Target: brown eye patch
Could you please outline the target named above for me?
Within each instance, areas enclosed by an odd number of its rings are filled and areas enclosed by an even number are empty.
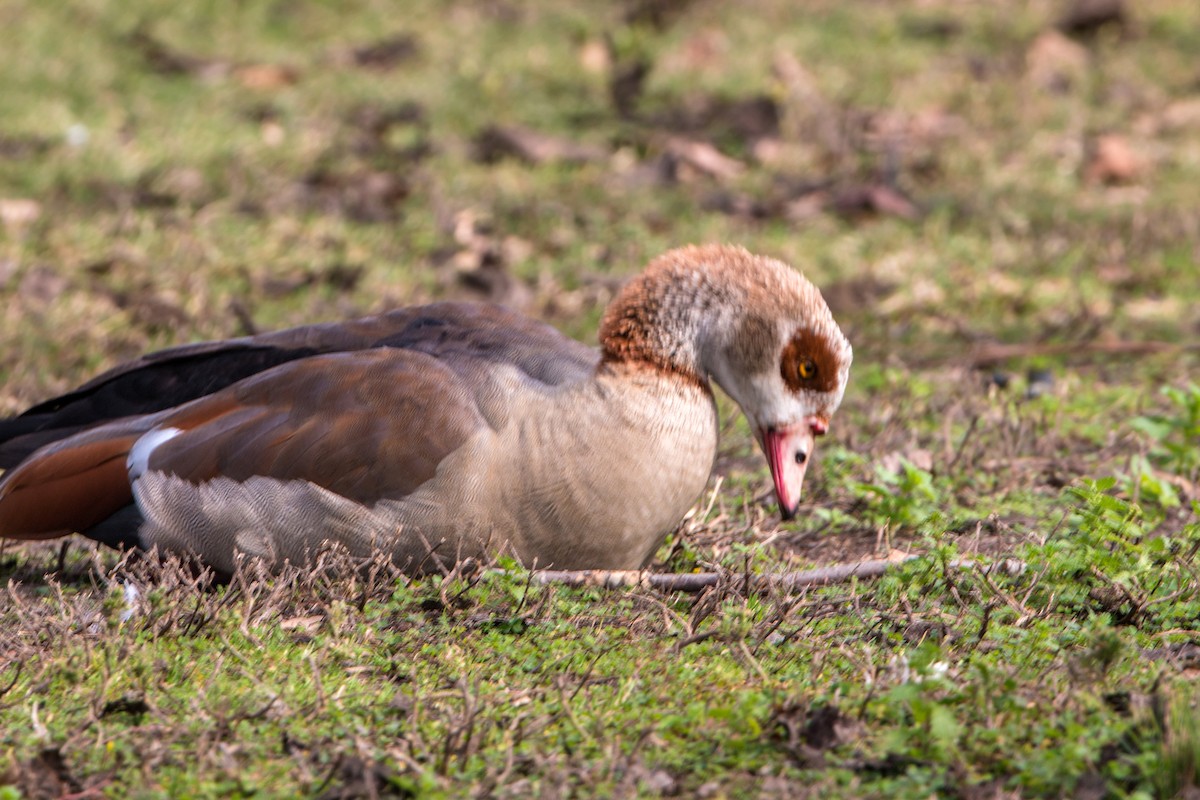
[[[807,329],[802,329],[797,331],[784,348],[781,356],[780,367],[781,374],[786,386],[794,393],[803,389],[821,392],[831,391],[837,386],[838,374],[837,363],[827,338]]]

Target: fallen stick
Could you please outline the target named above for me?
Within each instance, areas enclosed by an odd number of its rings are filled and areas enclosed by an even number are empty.
[[[633,570],[582,570],[574,571],[536,570],[527,574],[531,581],[540,585],[556,584],[571,587],[595,587],[609,589],[633,587],[678,592],[698,592],[715,585],[723,579],[748,579],[752,589],[781,588],[790,590],[843,583],[855,578],[877,578],[905,563],[920,558],[914,554],[886,559],[875,559],[796,572],[783,573],[753,574],[705,572],[699,573],[655,573]],[[981,567],[987,572],[1000,571],[1012,575],[1024,570],[1024,564],[1014,559],[1002,559],[990,565],[980,565],[976,562],[955,560],[950,565],[962,569]],[[503,574],[513,574],[504,570],[496,570]]]
[[[1110,342],[1091,342],[990,344],[978,346],[970,352],[969,361],[974,369],[992,367],[1010,359],[1070,355],[1142,355],[1198,349],[1196,344],[1156,341]]]

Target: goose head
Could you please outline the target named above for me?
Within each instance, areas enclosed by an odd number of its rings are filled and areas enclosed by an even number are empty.
[[[814,288],[808,284],[820,306],[815,308],[809,296],[803,304],[777,307],[773,320],[763,316],[740,328],[730,350],[717,350],[711,367],[713,379],[740,406],[769,465],[782,518],[793,519],[800,501],[803,481],[819,436],[824,436],[842,399],[848,378],[852,350]],[[757,360],[744,359],[742,351],[747,346],[763,348]],[[824,318],[813,309],[825,311]]]
[[[640,363],[685,380],[716,383],[740,406],[768,462],[782,518],[793,519],[800,501],[803,481],[818,438],[826,434],[846,389],[853,351],[816,286],[783,262],[723,244],[679,248],[659,257],[615,299],[600,328],[605,362]]]

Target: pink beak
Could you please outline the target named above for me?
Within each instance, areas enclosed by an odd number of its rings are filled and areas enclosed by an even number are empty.
[[[828,424],[824,419],[813,416],[794,424],[786,426],[769,426],[759,430],[760,443],[766,456],[773,479],[782,518],[786,520],[793,519],[800,501],[803,481],[815,444],[815,437],[823,435],[828,431]]]

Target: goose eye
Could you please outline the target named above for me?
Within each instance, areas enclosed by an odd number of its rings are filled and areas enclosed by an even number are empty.
[[[779,370],[785,385],[790,392],[808,391],[827,392],[834,390],[837,385],[841,358],[832,350],[827,339],[807,329],[798,330],[784,347],[780,355]]]

